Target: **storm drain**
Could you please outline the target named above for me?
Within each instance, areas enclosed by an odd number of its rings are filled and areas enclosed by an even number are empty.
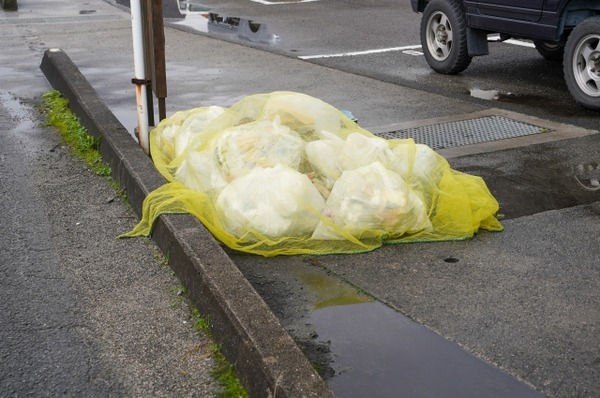
[[[488,116],[479,118],[442,123],[403,129],[390,132],[379,133],[378,136],[388,139],[401,139],[412,138],[417,143],[424,144],[434,149],[441,149],[475,144],[548,132],[547,128],[525,123],[502,116]]]
[[[82,15],[72,16],[50,17],[32,17],[10,18],[0,18],[0,25],[32,24],[44,24],[67,23],[87,22],[96,21],[119,20],[125,18],[119,15],[110,14],[104,15],[98,14],[100,15]]]

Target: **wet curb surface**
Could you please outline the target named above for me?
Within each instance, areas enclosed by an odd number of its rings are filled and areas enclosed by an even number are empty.
[[[234,365],[242,383],[253,397],[271,396],[284,397],[334,397],[333,393],[323,381],[269,308],[212,236],[197,219],[189,215],[162,215],[157,222],[152,238],[168,258],[170,265],[188,291],[192,301],[202,314],[210,319],[211,331],[226,358]],[[139,218],[141,213],[142,203],[147,194],[162,185],[165,181],[125,128],[100,99],[92,87],[66,53],[58,49],[45,51],[40,68],[53,88],[69,100],[71,109],[79,118],[90,134],[101,138],[100,150],[103,158],[112,168],[112,176],[126,192],[130,203]]]

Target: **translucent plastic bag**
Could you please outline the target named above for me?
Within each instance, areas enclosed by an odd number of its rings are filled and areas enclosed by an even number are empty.
[[[431,227],[425,207],[419,195],[410,188],[400,175],[384,167],[378,160],[369,165],[352,170],[346,170],[336,182],[327,201],[323,212],[324,216],[332,220],[335,225],[345,230],[355,237],[360,239],[363,234],[384,233],[392,237],[398,237],[406,233],[417,232]],[[344,239],[344,236],[339,234],[325,223],[321,222],[312,236],[313,239]]]
[[[203,108],[197,108],[189,114],[182,125],[174,138],[175,144],[175,156],[180,156],[182,153],[193,145],[194,141],[201,139],[206,127],[225,112],[225,108],[214,106]]]
[[[282,125],[278,116],[272,121],[267,120],[254,122],[234,127],[224,131],[217,142],[215,152],[217,161],[227,180],[231,181],[248,173],[256,167],[271,167],[281,164],[288,166],[297,171],[304,155],[304,142],[297,133]]]
[[[319,181],[326,190],[331,190],[335,182],[340,176],[342,171],[339,166],[337,160],[338,155],[345,143],[345,141],[333,134],[323,130],[320,135],[322,138],[317,140],[311,141],[306,144],[305,149],[306,157],[315,174],[315,179]]]
[[[318,215],[322,210],[325,204],[324,200],[307,176],[282,164],[268,168],[256,168],[248,174],[234,180],[223,189],[216,201],[216,211],[219,218],[226,231],[235,236],[241,237],[250,232],[255,236],[265,236],[271,239],[277,239],[283,237],[295,237],[311,235],[319,221]]]
[[[407,180],[419,179],[421,183],[436,184],[441,176],[439,163],[445,161],[428,146],[410,141],[405,143],[401,143],[395,146],[391,151],[390,162],[388,166]]]
[[[360,127],[339,110],[315,98],[293,92],[275,92],[246,97],[229,108],[205,107],[179,112],[164,120],[150,134],[150,148],[154,164],[169,183],[148,195],[144,202],[142,220],[127,236],[149,235],[156,219],[161,213],[187,212],[197,217],[218,240],[233,249],[266,256],[299,254],[354,253],[375,249],[385,243],[468,239],[481,229],[498,231],[503,229],[496,216],[499,206],[482,179],[452,170],[446,160],[430,148],[410,140],[385,140]]]
[[[378,137],[368,137],[361,134],[353,133],[348,136],[340,150],[336,162],[341,170],[351,170],[370,165],[375,162],[379,162],[386,167],[388,167],[392,157],[392,152],[387,141]]]
[[[224,174],[215,161],[215,157],[212,152],[208,151],[204,152],[199,152],[191,151],[181,163],[175,174],[175,180],[181,182],[190,189],[203,192],[212,195],[217,195],[228,183]]]

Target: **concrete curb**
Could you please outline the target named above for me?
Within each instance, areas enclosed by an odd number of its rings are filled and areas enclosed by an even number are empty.
[[[152,238],[164,253],[169,256],[170,265],[189,292],[190,298],[199,311],[210,319],[212,333],[226,358],[234,365],[242,383],[252,397],[334,397],[333,393],[319,376],[272,312],[216,241],[197,219],[189,215],[163,215],[158,219]],[[164,181],[151,162],[128,132],[99,98],[94,90],[68,56],[60,48],[45,51],[40,67],[51,85],[70,101],[70,107],[91,134],[101,138],[100,150],[104,159],[111,167],[113,176],[125,190],[131,205],[139,217],[141,213],[142,203],[147,194],[162,185]]]

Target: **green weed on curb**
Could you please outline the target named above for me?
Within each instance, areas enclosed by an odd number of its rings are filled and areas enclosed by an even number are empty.
[[[88,134],[86,130],[81,124],[79,120],[72,112],[69,107],[69,103],[57,90],[50,90],[42,95],[42,103],[40,107],[41,112],[45,116],[47,125],[55,127],[59,133],[64,143],[72,150],[76,157],[80,159],[96,174],[102,176],[110,176],[111,170],[109,166],[103,162],[100,152],[98,150],[100,140]]]
[[[216,365],[211,372],[213,376],[218,382],[222,389],[217,395],[222,398],[250,398],[247,392],[240,382],[235,372],[233,365],[223,356],[217,343],[214,343],[210,329],[210,323],[208,319],[201,316],[197,309],[192,307],[191,313],[194,326],[197,331],[202,332],[210,336],[213,341],[211,349]]]
[[[38,109],[45,119],[44,125],[54,127],[60,136],[62,141],[77,158],[83,161],[92,172],[100,176],[106,177],[109,183],[118,197],[130,211],[131,207],[124,190],[117,181],[111,177],[111,167],[104,162],[98,149],[100,140],[88,134],[87,130],[82,126],[78,118],[73,113],[69,107],[69,102],[57,90],[49,90],[41,96],[41,104]]]

